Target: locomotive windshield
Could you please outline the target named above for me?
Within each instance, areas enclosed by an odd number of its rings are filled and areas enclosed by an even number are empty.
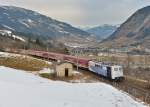
[[[114,71],[122,71],[122,67],[114,67]]]
[[[114,71],[118,71],[118,68],[114,68]]]

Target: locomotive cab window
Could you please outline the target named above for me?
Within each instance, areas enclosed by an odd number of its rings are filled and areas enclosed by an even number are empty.
[[[96,64],[95,63],[95,67],[100,67],[100,65]]]
[[[114,68],[114,71],[118,71],[118,68]]]
[[[123,69],[120,67],[119,70],[120,71]]]

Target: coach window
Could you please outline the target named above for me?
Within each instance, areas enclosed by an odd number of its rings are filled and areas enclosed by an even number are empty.
[[[102,66],[99,67],[102,69]]]
[[[96,65],[95,63],[95,67],[98,67],[97,63]]]

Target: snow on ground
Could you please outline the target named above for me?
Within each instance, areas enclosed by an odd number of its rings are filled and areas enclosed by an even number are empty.
[[[43,69],[38,72],[40,74],[46,73],[50,74],[54,74],[55,73],[54,69],[46,68]]]
[[[12,35],[13,39],[15,39],[19,40],[23,42],[25,42],[25,39],[22,38],[18,36],[14,35]]]
[[[33,57],[28,56],[19,54],[12,53],[4,52],[0,52],[0,57],[25,57],[31,59],[35,59],[41,61],[46,61],[44,62],[50,65],[54,64],[53,63],[49,61],[44,60]]]
[[[9,53],[5,52],[0,52],[0,57],[13,57],[22,56],[18,54]]]
[[[19,20],[19,22],[28,28],[30,28],[30,26],[28,24],[21,20]]]
[[[6,25],[1,25],[4,27],[9,29],[10,30],[16,31],[14,29]]]
[[[34,21],[30,19],[28,19],[26,20],[30,23],[33,23]]]
[[[0,30],[0,33],[2,36],[11,37],[15,40],[15,39],[25,42],[25,41],[26,40],[21,37],[17,36],[13,34],[12,35],[12,31],[6,30]]]
[[[124,93],[121,92],[109,85],[107,85],[103,83],[83,83],[73,84],[64,82],[56,81],[50,81],[50,80],[39,77],[27,72],[6,67],[0,66],[0,107],[101,107],[147,107],[142,104],[133,100],[133,99]]]

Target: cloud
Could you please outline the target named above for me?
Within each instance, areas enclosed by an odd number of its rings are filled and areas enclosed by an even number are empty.
[[[37,11],[41,13],[49,16],[55,19],[62,21],[67,22],[76,26],[86,26],[90,25],[90,26],[94,25],[107,24],[118,24],[122,23],[132,14],[138,9],[150,4],[150,0],[0,0],[0,4],[5,5],[13,5],[30,9]]]
[[[55,19],[70,23],[71,24],[79,25],[80,24],[79,19],[83,17],[82,14],[83,13],[78,4],[79,3],[75,1],[77,0],[0,0],[0,4],[5,5],[13,5],[26,8],[29,9],[31,9],[37,11],[41,13],[49,16]]]
[[[85,0],[81,0],[82,10],[84,10],[84,15],[85,17],[83,18],[81,23],[87,25],[85,24],[89,25],[94,24],[92,25],[103,24],[118,24],[122,23],[130,16],[136,11],[140,8],[141,8],[147,5],[150,5],[150,1],[132,0],[90,0],[92,1]]]

